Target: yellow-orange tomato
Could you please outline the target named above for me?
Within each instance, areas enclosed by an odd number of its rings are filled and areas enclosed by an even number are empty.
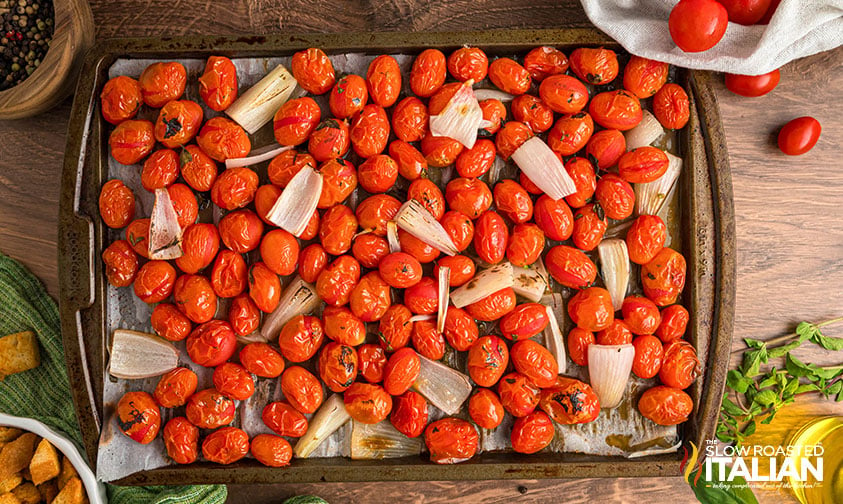
[[[487,211],[477,218],[475,225],[474,244],[475,250],[481,259],[490,264],[496,264],[504,259],[509,241],[509,231],[502,217],[494,211]]]
[[[254,200],[254,197],[258,187],[259,181],[258,175],[252,170],[246,167],[235,167],[225,170],[216,180],[211,191],[211,200],[218,206],[226,210],[233,210],[244,207]]]
[[[655,303],[644,297],[630,296],[624,299],[622,306],[622,311],[623,317],[629,328],[634,334],[643,335],[653,335],[661,322],[661,316]]]
[[[233,401],[212,388],[204,389],[190,396],[185,409],[187,419],[193,424],[200,428],[207,429],[214,429],[229,424],[234,420],[235,414],[235,405]]]
[[[351,292],[349,300],[349,305],[351,312],[365,322],[372,322],[381,319],[391,304],[390,290],[388,285],[381,277],[377,271],[372,271],[363,276]]]
[[[476,268],[473,260],[465,255],[456,255],[443,257],[439,259],[434,267],[434,276],[438,278],[439,270],[442,266],[450,269],[449,284],[450,287],[458,287],[465,284],[475,276]]]
[[[173,289],[174,302],[179,310],[192,321],[200,324],[212,319],[217,310],[217,297],[213,290],[210,282],[206,277],[199,275],[186,274],[179,277],[175,282]]]
[[[563,376],[559,376],[554,386],[544,389],[541,394],[539,406],[545,412],[557,423],[567,425],[587,423],[595,420],[599,414],[600,410],[599,399],[591,386],[579,380]]]
[[[620,176],[629,183],[646,183],[654,181],[663,175],[667,170],[669,162],[667,156],[663,150],[649,146],[643,146],[622,155],[618,162],[618,171]]]
[[[196,102],[189,100],[175,100],[167,103],[160,111],[155,124],[154,133],[156,140],[165,146],[171,148],[183,145],[191,140],[197,133],[202,123],[203,115],[202,109]]]
[[[630,184],[614,173],[607,173],[601,177],[596,184],[594,196],[597,201],[603,209],[607,217],[617,220],[621,220],[630,216],[634,210],[635,196],[634,190]]]
[[[421,361],[417,353],[412,349],[408,347],[404,347],[393,353],[389,358],[384,371],[383,387],[385,391],[391,395],[396,396],[403,394],[409,389],[419,376],[421,365]]]
[[[502,377],[498,382],[497,391],[502,404],[506,410],[515,417],[523,417],[533,412],[538,405],[541,391],[531,379],[520,373],[516,372],[512,372]]]
[[[198,326],[191,332],[186,341],[187,352],[192,361],[204,367],[214,367],[228,360],[234,353],[237,343],[235,334],[229,323],[221,320],[211,320]]]
[[[667,63],[659,62],[634,55],[633,54],[624,69],[623,82],[624,88],[636,95],[640,99],[648,98],[656,94],[666,82],[668,77],[669,67]]]
[[[219,234],[217,228],[213,224],[205,223],[196,223],[190,225],[184,230],[182,244],[183,255],[175,260],[176,264],[183,272],[193,274],[205,268],[211,264],[216,256],[219,249]]]
[[[316,281],[316,290],[319,297],[329,305],[336,306],[341,306],[348,303],[352,291],[354,287],[360,279],[360,266],[357,260],[348,255],[342,255],[334,260],[331,264],[324,268],[319,274]]]
[[[597,247],[602,240],[608,227],[608,222],[599,205],[591,204],[587,204],[576,211],[574,218],[574,228],[572,238],[575,246],[584,251],[590,251]]]
[[[510,58],[498,58],[489,64],[488,75],[492,83],[501,90],[514,95],[518,95],[526,93],[529,89],[532,82],[529,72],[522,66]]]
[[[659,216],[653,215],[641,215],[632,222],[625,239],[628,247],[630,261],[642,265],[651,261],[664,246],[666,241],[667,229],[665,223]]]
[[[364,344],[357,349],[359,364],[359,374],[370,383],[377,383],[383,380],[383,375],[387,360],[385,350],[380,346],[373,344]]]
[[[413,314],[405,305],[399,304],[393,304],[387,310],[379,322],[378,331],[378,337],[381,345],[386,351],[391,352],[406,346],[409,341],[412,334],[414,323],[410,320]]]
[[[465,307],[465,311],[472,317],[477,320],[486,321],[492,321],[497,320],[513,310],[516,305],[516,299],[515,294],[511,287],[507,287],[496,292],[474,303],[470,304]]]
[[[273,122],[273,130],[276,141],[281,145],[294,146],[304,143],[321,120],[321,111],[317,103],[311,97],[302,97],[285,102],[274,115]]]
[[[604,329],[597,332],[596,335],[596,342],[600,345],[622,345],[631,343],[633,339],[633,336],[631,331],[625,322],[621,319],[615,318],[609,326]]]
[[[251,143],[247,134],[238,124],[224,117],[218,116],[210,119],[202,126],[197,137],[197,143],[208,156],[217,161],[221,162],[231,158],[240,158],[248,156],[251,149]]]
[[[430,277],[423,277],[420,281],[411,287],[407,288],[404,293],[404,302],[407,308],[412,312],[416,314],[429,314],[436,313],[438,305],[438,285],[436,281]]]
[[[497,184],[494,189],[494,199],[497,210],[514,223],[518,224],[526,222],[532,219],[533,213],[533,203],[527,192],[519,183],[509,179],[505,179]]]
[[[553,124],[553,111],[538,98],[532,95],[525,94],[516,97],[512,100],[511,107],[512,115],[515,120],[526,124],[534,133],[541,133],[548,130]]]
[[[689,321],[689,311],[679,304],[665,307],[661,312],[661,321],[655,334],[665,343],[682,338],[686,330],[687,325]]]
[[[382,387],[377,385],[359,382],[355,382],[347,389],[343,393],[343,398],[346,409],[351,418],[358,422],[366,424],[374,424],[386,419],[392,409],[392,401],[391,397]]]
[[[356,217],[350,208],[344,205],[335,205],[326,211],[322,218],[319,231],[320,242],[327,252],[332,255],[340,255],[346,253],[351,247],[353,237],[357,230],[358,222]]]
[[[329,107],[333,116],[339,119],[344,119],[348,118],[362,110],[368,101],[368,92],[366,83],[362,77],[354,74],[349,74],[340,78],[333,87],[329,96]]]
[[[121,228],[126,226],[131,222],[134,217],[135,211],[135,195],[121,180],[113,179],[106,182],[102,187],[98,202],[101,217],[106,225],[111,228]]]
[[[610,326],[614,319],[614,312],[609,291],[600,287],[591,287],[578,291],[568,302],[567,309],[572,321],[580,328],[592,332],[599,331]]]
[[[668,386],[680,389],[686,389],[701,375],[701,369],[695,348],[689,342],[682,340],[674,340],[664,346],[664,353],[661,367],[658,372],[660,381],[664,384]]]
[[[597,273],[597,269],[594,263],[581,251],[573,247],[563,245],[559,245],[550,249],[546,258],[546,265],[549,272],[554,280],[567,287],[575,289],[581,289],[590,285],[595,281]]]
[[[236,334],[239,336],[246,336],[256,331],[260,325],[261,312],[250,296],[244,293],[235,297],[231,302],[228,312],[228,320]]]
[[[247,270],[245,261],[240,254],[231,250],[221,250],[218,254],[214,262],[211,275],[211,282],[215,292],[219,297],[228,298],[236,296],[244,291],[247,285]]]
[[[555,431],[553,423],[546,413],[542,411],[534,411],[526,416],[516,419],[513,425],[513,429],[511,435],[511,443],[514,451],[519,453],[530,454],[538,452],[550,444],[553,438]]]
[[[358,186],[357,173],[353,165],[346,160],[338,159],[332,159],[324,163],[319,167],[319,171],[322,175],[323,179],[323,185],[317,207],[322,209],[329,208],[344,201],[354,190]]]
[[[643,335],[635,338],[632,342],[635,349],[635,354],[632,369],[636,376],[647,379],[657,375],[662,365],[663,350],[663,346],[661,342],[657,337],[650,335]]]
[[[421,140],[421,150],[429,166],[437,168],[442,168],[454,164],[458,156],[464,150],[464,146],[460,143],[448,137],[442,136],[434,136],[428,131]]]
[[[536,303],[525,303],[518,306],[513,310],[501,318],[499,325],[501,332],[503,336],[513,341],[521,341],[532,337],[538,334],[547,327],[549,320],[547,311],[543,305]]]
[[[476,454],[479,441],[479,436],[474,426],[466,420],[450,417],[431,422],[424,431],[425,443],[430,453],[430,461],[439,464],[454,464],[468,460]]]
[[[277,401],[266,405],[262,411],[262,420],[267,427],[280,436],[299,437],[305,434],[308,428],[308,421],[306,417],[287,402]]]
[[[650,388],[643,393],[638,403],[638,408],[643,416],[660,425],[676,425],[686,421],[693,410],[693,402],[690,396],[680,389],[661,385]]]
[[[314,243],[301,250],[298,261],[298,273],[305,282],[312,283],[316,282],[319,275],[327,264],[327,254],[322,246],[318,243]]]
[[[386,148],[390,131],[389,120],[385,111],[379,104],[369,104],[353,116],[350,129],[350,141],[355,152],[359,157],[368,158],[383,152]]]
[[[401,250],[408,253],[417,259],[420,263],[425,264],[433,261],[440,256],[440,251],[430,245],[407,232],[399,228],[398,234],[399,242]]]
[[[110,123],[115,125],[127,119],[131,119],[135,117],[142,103],[141,89],[139,84],[136,80],[126,76],[117,76],[107,81],[103,88],[100,98],[101,108],[103,117]]]
[[[583,366],[588,366],[588,345],[596,343],[595,335],[591,332],[575,326],[569,333],[567,337],[568,349],[568,353],[572,361],[578,365]]]
[[[263,236],[260,247],[261,258],[268,268],[278,275],[285,276],[293,274],[296,270],[299,253],[299,246],[298,242],[294,236],[288,232],[282,229],[274,229]]]
[[[469,398],[468,411],[471,420],[481,428],[490,429],[494,429],[498,427],[504,418],[504,409],[497,395],[492,390],[485,388],[480,388]]]
[[[271,378],[276,378],[282,373],[285,366],[285,362],[281,354],[267,343],[257,342],[245,345],[241,350],[239,354],[239,359],[242,365],[250,372],[260,377]]]
[[[518,121],[510,121],[505,123],[501,129],[497,132],[495,140],[495,145],[500,156],[508,160],[511,156],[520,146],[534,135],[528,126]]]
[[[547,77],[541,84],[539,88],[539,94],[543,102],[549,106],[555,112],[565,114],[574,114],[583,110],[588,103],[589,97],[588,91],[585,85],[579,80],[574,77],[560,73]]]
[[[586,112],[581,111],[576,113],[563,116],[554,124],[547,137],[547,144],[553,151],[562,156],[569,156],[575,154],[586,146],[594,131],[593,121],[590,115]]]
[[[125,232],[127,241],[135,252],[142,257],[149,258],[149,233],[150,219],[137,219],[131,222],[127,227]]]
[[[617,77],[619,70],[619,66],[616,53],[611,50],[603,48],[577,48],[570,54],[570,66],[573,72],[582,80],[597,85],[601,85],[609,83]]]
[[[363,343],[366,335],[366,330],[364,322],[351,312],[350,308],[344,307],[327,306],[323,311],[322,318],[325,335],[332,340],[343,345],[355,347]]]
[[[394,107],[392,114],[392,125],[394,133],[399,140],[406,142],[415,142],[419,141],[424,137],[428,130],[429,115],[427,108],[423,102],[418,98],[410,96],[403,99]]]
[[[605,129],[597,132],[593,134],[586,145],[585,154],[587,158],[593,161],[598,169],[603,170],[607,170],[616,164],[620,158],[626,151],[626,143],[625,136],[619,130],[613,129]]]
[[[177,62],[157,62],[146,67],[139,77],[139,83],[144,103],[153,108],[160,108],[168,102],[180,98],[184,92],[186,85],[186,70],[183,65]]]
[[[459,308],[453,307],[448,310],[443,328],[444,335],[451,347],[459,351],[465,351],[469,349],[479,337],[479,329],[475,321],[463,310]]]
[[[260,219],[253,211],[246,209],[242,209],[227,214],[221,218],[218,226],[220,237],[227,248],[239,253],[245,253],[250,251],[256,249],[259,245],[263,231],[263,223]]]
[[[216,163],[199,147],[195,145],[188,145],[184,147],[180,156],[181,166],[181,175],[189,186],[195,190],[201,192],[205,192],[210,190],[217,177],[218,171]]]
[[[226,362],[215,368],[213,375],[213,381],[215,389],[223,395],[235,400],[246,400],[254,394],[255,387],[254,380],[249,372],[242,366],[236,363]]]
[[[298,315],[287,322],[283,327],[278,337],[278,344],[285,359],[292,362],[302,362],[314,356],[324,340],[324,330],[320,319],[309,315]]]
[[[286,369],[281,376],[281,389],[287,401],[297,410],[302,413],[314,413],[322,403],[324,397],[321,383],[318,378],[302,367],[298,366],[293,366]]]
[[[398,431],[411,438],[417,437],[421,435],[428,422],[428,408],[427,401],[419,394],[413,391],[407,391],[394,399],[393,407],[390,417],[390,422]]]
[[[456,79],[461,82],[471,79],[475,82],[483,80],[487,75],[489,62],[485,53],[480,49],[476,47],[461,47],[450,54],[447,60],[447,68],[449,73]]]
[[[689,100],[686,92],[680,85],[672,83],[667,83],[653,96],[653,112],[655,116],[664,127],[668,129],[680,129],[686,125],[690,117]]]
[[[267,168],[267,173],[271,183],[282,188],[286,187],[296,174],[307,166],[315,169],[317,164],[313,156],[307,153],[300,153],[295,150],[289,150],[276,155],[270,162]]]
[[[131,165],[137,163],[150,153],[155,144],[154,129],[153,123],[147,120],[128,119],[118,124],[109,136],[109,144],[112,157],[119,163],[125,165]]]
[[[474,225],[471,219],[466,215],[458,211],[452,210],[445,213],[440,220],[440,223],[449,235],[454,245],[458,251],[464,251],[472,242],[474,235]]]
[[[152,260],[143,265],[138,272],[134,282],[134,291],[136,296],[144,302],[151,304],[160,302],[167,298],[171,294],[176,278],[176,271],[168,262],[159,260]]]
[[[157,435],[161,425],[160,410],[152,396],[145,392],[128,392],[122,396],[117,405],[117,422],[121,432],[131,439],[141,444],[147,444],[153,441]]]
[[[479,104],[483,113],[483,119],[488,123],[486,127],[480,130],[480,134],[487,135],[495,135],[503,125],[506,118],[506,108],[500,100],[496,99],[487,99],[479,102]]]
[[[401,206],[401,202],[393,196],[382,194],[376,194],[361,201],[357,206],[355,214],[358,220],[358,224],[361,229],[372,230],[373,234],[381,237],[386,236],[386,223],[394,218]]]
[[[198,378],[195,372],[185,367],[177,367],[162,376],[159,380],[153,393],[154,398],[160,406],[167,408],[175,408],[186,404],[189,397],[193,395],[196,390],[198,383]]]
[[[412,342],[413,346],[420,354],[431,360],[439,360],[444,356],[446,343],[442,333],[437,330],[435,321],[422,320],[414,323],[412,327]]]
[[[389,155],[397,164],[399,174],[407,180],[414,180],[418,179],[427,173],[428,166],[426,160],[420,151],[405,141],[401,140],[395,140],[390,143],[388,151]]]
[[[540,82],[549,76],[564,73],[569,68],[569,62],[565,54],[555,48],[547,46],[544,46],[535,48],[528,52],[524,59],[524,67],[530,74],[533,79]]]
[[[424,98],[429,97],[435,93],[444,83],[446,78],[447,68],[446,58],[442,52],[436,49],[428,49],[421,52],[416,58],[413,63],[410,74],[410,87],[413,93],[418,96]]]
[[[223,111],[236,100],[238,92],[236,67],[229,58],[222,56],[211,56],[207,60],[203,75],[198,78],[199,86],[199,93],[202,99],[209,108],[216,111]]]
[[[373,60],[368,66],[366,78],[366,82],[369,95],[374,103],[384,108],[392,106],[396,101],[400,93],[402,80],[401,75],[401,71],[397,62],[392,56],[386,55],[380,55]]]
[[[594,121],[604,128],[625,131],[633,128],[641,121],[643,114],[639,99],[630,92],[621,90],[598,93],[590,102],[588,111],[591,115]]]
[[[259,434],[252,439],[250,445],[250,453],[262,464],[269,467],[283,467],[289,465],[293,455],[293,451],[289,442],[284,438],[270,434]]]
[[[506,370],[509,360],[509,352],[504,340],[494,335],[479,337],[468,350],[467,367],[470,378],[478,385],[484,387],[492,387],[497,383]]]
[[[115,287],[124,287],[132,284],[135,278],[139,265],[137,254],[132,248],[128,241],[124,240],[117,240],[108,246],[102,253],[102,257],[105,267],[105,272],[109,283]]]
[[[195,462],[198,457],[198,447],[199,429],[183,417],[176,417],[169,420],[162,431],[162,437],[169,457],[179,464],[189,464]]]
[[[335,74],[333,66],[325,52],[317,48],[308,48],[293,55],[291,62],[291,70],[295,79],[300,86],[308,92],[315,95],[320,95],[329,91],[333,86],[335,82]]]
[[[280,300],[281,288],[281,284],[277,275],[263,262],[257,262],[252,265],[249,270],[249,295],[259,309],[265,313],[271,313],[277,306]]]
[[[539,258],[544,249],[545,241],[545,236],[541,229],[536,225],[532,223],[524,223],[522,224],[517,224],[513,229],[506,251],[506,257],[513,265],[525,268],[535,263]]]
[[[331,391],[339,393],[344,391],[351,386],[357,375],[358,371],[358,361],[357,354],[353,347],[334,342],[328,342],[321,350],[319,355],[317,367],[320,378]]]
[[[224,427],[208,435],[204,440],[202,444],[202,450],[204,458],[210,461],[225,465],[233,463],[243,458],[249,451],[249,436],[242,430],[235,427]]]
[[[455,165],[456,170],[459,175],[466,178],[479,177],[487,173],[494,163],[496,152],[495,143],[488,139],[478,139],[473,147],[465,150],[457,157]]]
[[[684,287],[686,272],[686,261],[681,254],[665,246],[655,255],[651,261],[643,265],[641,269],[641,278],[644,294],[659,306],[666,306],[676,302]]]

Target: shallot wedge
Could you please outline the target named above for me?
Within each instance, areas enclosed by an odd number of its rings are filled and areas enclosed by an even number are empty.
[[[418,201],[411,199],[402,205],[395,217],[395,221],[400,228],[427,244],[448,255],[453,256],[459,253],[450,236],[444,228],[428,210]]]
[[[559,200],[576,192],[576,186],[559,158],[541,138],[534,136],[523,143],[512,155],[512,159],[531,181],[553,200]]]
[[[317,207],[323,184],[323,175],[317,172],[310,166],[306,166],[294,176],[278,198],[267,215],[267,220],[297,237],[304,232]]]
[[[440,333],[444,331],[444,326],[450,300],[450,292],[449,288],[450,284],[450,268],[443,266],[439,268],[438,279],[438,297],[437,320],[437,329]]]
[[[557,362],[559,374],[565,374],[567,367],[567,357],[564,340],[564,337],[554,310],[551,306],[545,306],[549,320],[548,326],[544,329],[545,345]]]
[[[523,268],[516,266],[512,266],[513,274],[513,283],[512,287],[515,293],[533,302],[539,302],[549,287],[549,281],[548,274],[541,259],[528,268]]]
[[[306,458],[325,440],[351,419],[345,408],[342,395],[334,393],[326,400],[325,400],[313,417],[309,422],[308,428],[305,434],[300,437],[293,450],[296,457],[302,458]]]
[[[512,264],[508,262],[502,262],[496,265],[478,272],[470,281],[463,285],[452,291],[450,297],[452,303],[458,308],[462,308],[470,304],[480,300],[500,290],[514,285],[514,277]]]
[[[395,458],[421,454],[423,446],[423,437],[410,438],[396,429],[387,419],[375,424],[369,424],[353,421],[351,440],[351,458],[355,460],[366,459],[374,459]]]
[[[652,182],[634,184],[635,202],[635,208],[638,215],[658,215],[671,193],[681,172],[683,162],[682,159],[666,151],[669,163],[667,171],[659,178]]]
[[[155,200],[150,220],[149,235],[149,259],[160,260],[175,259],[182,256],[183,252],[181,247],[183,231],[178,221],[178,217],[167,189],[161,188],[155,190]]]
[[[660,123],[651,112],[644,110],[641,121],[633,128],[624,133],[627,151],[631,151],[637,148],[650,145],[656,140],[664,134],[664,130]]]
[[[588,349],[588,367],[590,384],[599,398],[601,408],[611,409],[616,407],[620,404],[630,376],[635,355],[635,349],[632,344],[616,345],[607,345],[589,344]]]
[[[140,379],[162,375],[178,367],[179,352],[171,343],[155,335],[126,329],[116,329],[113,333],[110,355],[109,372],[114,377],[126,379]]]
[[[469,396],[472,390],[472,385],[468,376],[446,365],[419,355],[421,362],[421,369],[418,377],[411,387],[427,399],[431,404],[450,415],[456,414]]]
[[[483,114],[481,109],[472,89],[473,80],[469,79],[459,87],[440,114],[431,116],[429,120],[430,132],[432,136],[445,136],[457,141],[470,150],[476,142],[478,131],[483,121]]]
[[[271,144],[251,151],[249,156],[241,158],[236,158],[226,159],[225,164],[227,169],[237,167],[249,166],[273,159],[273,158],[282,153],[293,148],[292,146],[282,146],[275,144]]]
[[[630,277],[630,262],[626,242],[622,239],[615,238],[611,239],[604,239],[598,246],[602,274],[605,285],[611,297],[613,307],[615,311],[620,310],[628,288]]]
[[[262,79],[242,94],[225,110],[226,114],[250,134],[253,134],[270,121],[281,106],[286,102],[297,87],[297,81],[284,66],[279,64]]]
[[[284,325],[295,316],[311,313],[318,307],[321,301],[317,294],[314,286],[304,281],[297,275],[292,282],[286,287],[282,294],[277,308],[265,318],[260,334],[263,341],[272,341],[276,339]]]

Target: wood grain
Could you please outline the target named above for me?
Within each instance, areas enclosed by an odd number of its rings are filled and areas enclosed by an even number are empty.
[[[738,97],[721,88],[718,93],[728,141],[734,184],[738,250],[738,282],[734,348],[740,348],[744,336],[767,338],[790,331],[801,320],[819,320],[843,314],[843,173],[840,169],[838,145],[843,134],[839,113],[843,91],[843,48],[786,65],[779,88],[766,97],[751,99]],[[174,0],[117,1],[92,0],[97,37],[270,33],[287,31],[316,32],[453,30],[487,28],[587,26],[588,21],[576,0],[454,0],[360,0],[333,2],[322,0]],[[0,122],[0,250],[26,263],[46,284],[52,296],[57,294],[56,233],[60,171],[70,105],[68,100],[49,113],[27,120]],[[693,502],[692,492],[680,478],[399,483],[318,484],[251,487],[231,486],[231,503],[275,503],[292,494],[317,493],[332,502],[596,502],[630,502],[631,498],[660,502]],[[819,118],[825,131],[813,151],[801,157],[784,157],[775,147],[775,132],[788,119],[809,114]],[[755,440],[777,444],[806,416],[840,411],[841,406],[805,396],[770,425],[760,428]],[[758,492],[759,502],[794,502],[787,494]],[[815,350],[804,357],[821,361],[833,358]],[[843,335],[843,325],[835,333]]]

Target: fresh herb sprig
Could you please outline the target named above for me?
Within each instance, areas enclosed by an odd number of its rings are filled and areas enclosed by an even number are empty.
[[[836,401],[843,401],[843,366],[820,367],[814,364],[801,362],[790,353],[807,341],[828,350],[835,351],[843,350],[843,338],[827,336],[821,332],[823,327],[843,321],[843,316],[818,323],[801,322],[797,327],[795,333],[765,341],[748,338],[743,339],[749,348],[743,352],[742,364],[738,369],[729,371],[727,375],[727,389],[724,394],[716,435],[720,441],[739,445],[755,432],[758,423],[770,424],[781,407],[794,401],[798,394],[817,392],[828,398],[835,395]],[[785,369],[772,368],[765,372],[761,372],[761,366],[770,360],[784,357]]]

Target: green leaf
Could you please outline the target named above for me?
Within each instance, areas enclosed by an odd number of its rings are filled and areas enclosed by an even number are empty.
[[[819,328],[814,324],[807,322],[801,322],[796,329],[796,333],[799,337],[798,339],[801,343],[809,339],[813,339],[814,336],[819,333]]]
[[[753,421],[748,422],[743,431],[743,434],[748,437],[754,434],[756,430],[756,423],[753,419]]]
[[[766,345],[765,341],[749,338],[744,338],[744,341],[749,348],[753,348],[757,349],[762,347]]]
[[[722,409],[727,413],[731,415],[742,415],[746,412],[730,399],[728,397],[724,397],[722,403]]]
[[[807,392],[811,392],[819,390],[819,388],[816,384],[810,383],[805,384],[800,384],[793,393],[796,395]]]
[[[759,350],[748,351],[744,353],[744,357],[741,369],[743,371],[744,375],[751,378],[759,374],[760,365],[762,357],[762,352],[766,353],[763,349]]]
[[[767,354],[769,358],[778,358],[782,357],[789,352],[799,347],[802,342],[797,340],[782,346],[767,350]]]
[[[764,407],[771,407],[774,403],[779,402],[779,398],[777,394],[772,390],[763,390],[757,394],[754,398],[754,402],[760,404]]]
[[[700,503],[705,504],[759,504],[748,484],[745,479],[741,477],[736,477],[732,482],[722,482],[718,481],[720,463],[711,462],[712,468],[711,474],[712,478],[711,480],[706,479],[705,469],[696,485],[692,484],[697,476],[697,469],[690,474],[691,487]],[[728,475],[729,470],[727,467],[724,473]]]
[[[817,331],[815,335],[811,339],[811,341],[824,348],[828,350],[837,351],[843,350],[843,338],[839,337],[832,337],[823,335],[821,332]]]
[[[747,389],[752,383],[752,379],[746,377],[737,370],[730,370],[727,375],[727,385],[734,390],[739,393],[745,393]]]
[[[788,372],[792,375],[796,377],[800,377],[813,376],[814,374],[810,367],[800,361],[795,357],[788,353],[786,357],[785,365]]]
[[[758,386],[759,389],[763,389],[777,384],[777,377],[774,373],[761,381]]]
[[[761,421],[761,424],[765,424],[766,425],[771,423],[776,415],[776,414],[778,410],[773,410],[766,418]]]
[[[792,378],[788,380],[786,384],[783,388],[783,395],[793,396],[798,388],[799,382],[798,378]]]

